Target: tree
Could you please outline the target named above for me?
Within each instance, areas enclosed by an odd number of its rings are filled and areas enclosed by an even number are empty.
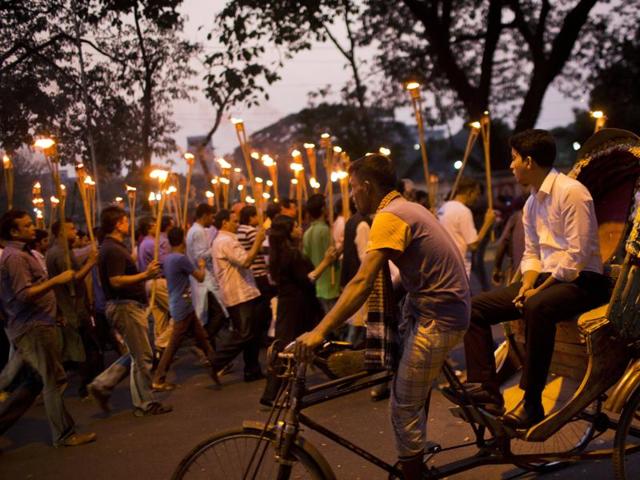
[[[598,12],[593,11],[598,0],[422,0],[368,0],[349,12],[362,27],[354,36],[354,45],[374,46],[376,53],[374,69],[382,73],[381,88],[375,102],[391,108],[408,102],[401,85],[408,80],[421,80],[433,98],[427,108],[430,119],[436,123],[443,123],[452,118],[477,119],[487,108],[496,117],[512,121],[516,130],[533,127],[539,115],[544,96],[552,83],[566,92],[581,91],[587,67],[601,58],[603,41],[616,29],[632,25],[640,1],[615,0]],[[232,0],[222,12],[217,27],[224,45],[236,49],[239,61],[245,56],[253,62],[264,52],[265,45],[287,48],[286,57],[311,46],[311,40],[326,39],[325,26],[336,20],[331,12],[344,8],[345,2],[330,0],[311,2],[293,0],[264,3],[256,0]],[[265,65],[273,74],[281,64]]]
[[[63,161],[74,161],[77,156],[86,160],[92,143],[100,166],[111,173],[119,173],[123,168],[149,165],[154,154],[166,154],[176,147],[171,135],[177,129],[171,118],[171,108],[173,100],[188,97],[191,90],[186,80],[194,73],[188,63],[199,47],[180,39],[182,20],[176,10],[181,0],[95,0],[87,2],[72,0],[36,0],[27,4],[2,0],[0,7],[2,38],[0,45],[0,91],[7,100],[0,107],[1,142],[4,148],[10,150],[32,142],[34,134],[43,133],[54,135],[59,142],[59,151]],[[84,71],[80,70],[78,59],[79,45],[83,47]]]
[[[283,59],[290,58],[300,51],[310,48],[313,41],[330,41],[345,59],[352,74],[352,81],[342,88],[343,99],[346,103],[357,105],[359,118],[358,127],[366,140],[373,141],[373,129],[368,110],[367,91],[362,78],[362,63],[357,60],[357,52],[360,8],[353,0],[335,0],[319,2],[289,1],[265,2],[258,0],[235,0],[228,3],[218,16],[214,28],[215,35],[224,45],[226,51],[213,53],[207,57],[206,64],[216,73],[205,76],[208,85],[207,93],[217,112],[211,135],[218,126],[221,113],[232,105],[241,104],[250,107],[257,104],[263,97],[269,99],[264,90],[264,84],[271,84],[280,79],[278,71],[283,66]],[[283,49],[282,59],[272,64],[263,61],[267,45]],[[337,24],[342,24],[346,30],[347,42],[341,42],[334,30]],[[326,91],[319,96],[326,97]]]
[[[627,129],[638,133],[640,129],[640,90],[636,82],[640,76],[640,28],[637,28],[634,34],[622,39],[609,50],[604,64],[595,70],[593,81],[593,87],[590,94],[590,105],[593,110],[601,110],[605,112],[608,118],[607,125],[613,127]]]

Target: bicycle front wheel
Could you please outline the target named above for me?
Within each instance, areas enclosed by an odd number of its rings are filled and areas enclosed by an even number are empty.
[[[247,479],[266,480],[285,478],[305,480],[334,480],[334,475],[321,459],[316,459],[313,452],[309,452],[297,445],[292,445],[290,453],[295,460],[290,467],[284,467],[276,461],[275,436],[274,432],[265,432],[261,439],[262,430],[255,428],[241,428],[220,433],[200,443],[182,460],[172,476],[172,480],[236,480],[243,480]]]

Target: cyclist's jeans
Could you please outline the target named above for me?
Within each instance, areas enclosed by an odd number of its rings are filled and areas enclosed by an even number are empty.
[[[421,454],[424,450],[426,439],[426,426],[427,422],[425,406],[432,384],[439,374],[445,360],[450,352],[462,339],[465,331],[440,329],[434,321],[423,320],[415,322],[411,331],[407,331],[404,343],[404,348],[398,369],[393,381],[391,401],[391,417],[399,459],[408,458]]]

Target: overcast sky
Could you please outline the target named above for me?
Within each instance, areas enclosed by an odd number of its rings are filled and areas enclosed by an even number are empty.
[[[268,88],[270,100],[249,110],[237,109],[229,113],[244,119],[249,134],[267,126],[288,114],[299,111],[307,105],[307,93],[329,84],[334,85],[337,92],[349,77],[343,58],[331,43],[315,44],[311,51],[301,53],[286,63],[281,73],[282,80]],[[194,96],[194,102],[176,102],[174,118],[180,129],[176,134],[176,142],[185,149],[187,136],[206,134],[212,124],[214,111],[200,88]],[[188,18],[185,28],[185,34],[190,40],[201,42],[207,52],[222,48],[215,40],[207,41],[205,36],[211,27],[215,15],[222,7],[224,0],[186,0],[180,9]],[[572,108],[579,104],[574,101],[566,99],[558,92],[552,89],[548,91],[537,126],[547,128],[565,124],[573,119]],[[227,153],[237,146],[235,131],[226,117],[213,139],[213,144],[219,154]],[[406,109],[397,111],[396,115],[399,120],[411,122],[411,113]],[[194,81],[194,85],[204,87],[204,83],[201,79],[203,71],[202,66],[198,65],[200,74]],[[363,51],[361,56],[366,57],[368,52]],[[451,127],[459,128],[460,124]]]

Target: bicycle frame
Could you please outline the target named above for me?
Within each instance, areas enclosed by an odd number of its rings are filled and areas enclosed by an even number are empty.
[[[288,449],[298,434],[300,424],[331,440],[388,473],[402,478],[401,472],[397,466],[388,463],[375,455],[316,422],[302,412],[304,409],[391,381],[393,374],[385,371],[371,373],[366,371],[316,385],[306,388],[306,365],[296,365],[296,374],[290,372],[288,387],[290,389],[289,404],[279,406],[283,409],[287,409],[286,418],[278,424],[280,435],[277,450],[281,468],[278,478],[286,479],[293,460],[287,455]],[[611,449],[550,454],[511,454],[510,441],[514,433],[506,431],[499,421],[487,421],[487,416],[468,398],[468,402],[458,403],[458,407],[468,419],[475,436],[474,441],[442,448],[438,444],[425,452],[428,461],[438,453],[476,445],[479,451],[473,456],[461,459],[430,469],[428,478],[439,479],[477,467],[486,465],[540,463],[561,463],[610,458]],[[467,395],[451,366],[446,362],[442,370],[449,385],[463,397]],[[597,420],[602,422],[602,430],[617,428],[617,423],[606,417],[601,419],[583,412],[580,417],[593,422]],[[492,434],[486,441],[484,435],[487,430]]]

